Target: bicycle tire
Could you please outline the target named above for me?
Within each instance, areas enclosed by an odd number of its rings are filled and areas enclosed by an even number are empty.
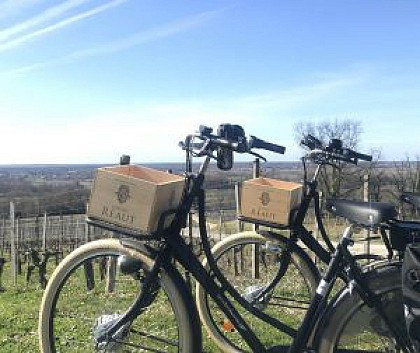
[[[167,266],[160,271],[158,288],[148,307],[134,321],[119,332],[115,341],[106,348],[96,350],[93,336],[127,309],[132,304],[140,287],[142,271],[148,271],[154,260],[145,254],[124,248],[117,239],[103,239],[85,244],[68,255],[57,267],[48,283],[42,299],[39,321],[39,339],[41,353],[112,352],[124,347],[124,352],[163,352],[196,353],[201,351],[201,331],[193,300],[182,285],[182,278],[173,267]],[[139,265],[135,273],[122,273],[121,266],[111,267],[120,255],[127,255],[135,258]],[[113,274],[110,281],[102,279],[104,263],[108,268],[107,272]],[[85,271],[85,267],[93,268],[93,272]],[[114,288],[108,288],[111,282]]]
[[[197,282],[196,291],[196,303],[201,320],[208,334],[212,340],[223,352],[234,353],[245,352],[246,346],[239,336],[238,332],[229,332],[224,325],[223,318],[224,316],[212,301],[203,287]],[[236,288],[240,291],[240,285],[236,279],[228,273],[229,269],[222,266],[220,262],[223,256],[233,249],[241,247],[245,248],[253,244],[258,244],[263,248],[269,241],[275,247],[283,249],[286,244],[288,239],[280,235],[271,236],[268,232],[266,237],[255,232],[242,232],[228,237],[216,244],[212,249],[213,254],[220,270]],[[286,274],[293,276],[292,280],[295,284],[299,282],[299,278],[305,282],[306,288],[305,297],[300,305],[305,306],[309,303],[310,297],[314,294],[319,278],[319,273],[309,256],[301,249],[297,247],[298,251],[292,253],[291,264]],[[269,338],[265,343],[269,346],[278,344],[280,340],[290,340],[290,337],[278,332],[276,328],[271,328]],[[253,325],[252,318],[246,322],[251,323],[251,327],[257,331],[263,331],[267,326],[260,320]],[[274,292],[279,293],[284,290],[285,278],[282,278],[277,286],[283,288],[275,288]],[[283,298],[289,300],[289,306],[293,305],[295,292],[290,292],[288,298]],[[289,307],[287,310],[294,316],[296,310],[301,310],[303,314],[306,309]],[[245,281],[248,288],[257,283],[246,277]],[[296,329],[300,322],[299,315],[293,318]],[[267,270],[265,274],[267,278],[272,279],[273,273]],[[246,317],[252,315],[244,310],[240,312]],[[265,312],[267,312],[268,308],[275,303],[268,303]],[[209,267],[206,260],[202,264],[208,269]],[[270,300],[276,297],[274,293]],[[248,271],[242,275],[249,275]],[[275,269],[279,268],[277,262]],[[276,312],[278,318],[279,311]]]
[[[388,352],[401,352],[395,347],[395,343],[386,325],[378,314],[364,303],[356,290],[344,288],[335,298],[329,306],[326,314],[323,318],[314,337],[317,338],[315,344],[317,352],[327,353],[350,352],[367,352],[371,353]],[[379,296],[384,305],[385,311],[400,330],[402,334],[406,334],[402,300],[401,277],[400,265],[388,265],[375,268],[366,273],[366,282],[375,295]]]

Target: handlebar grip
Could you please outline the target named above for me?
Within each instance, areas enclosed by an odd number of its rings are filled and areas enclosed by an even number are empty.
[[[321,141],[315,137],[309,134],[305,136],[304,137],[301,141],[301,144],[307,147],[311,150],[318,149],[322,149],[323,147],[323,145]]]
[[[356,158],[360,160],[368,161],[368,162],[372,161],[372,156],[370,155],[358,153],[356,151],[355,155],[356,153]]]
[[[345,162],[348,163],[352,164],[357,165],[357,161],[356,159],[351,157],[352,156],[340,155],[336,155],[335,158],[336,160],[340,160]]]
[[[254,148],[263,149],[274,152],[280,154],[284,154],[286,149],[284,146],[282,146],[267,142],[258,138],[252,135],[249,143],[249,147],[250,149]]]
[[[343,152],[344,155],[349,158],[353,158],[357,160],[372,161],[372,156],[370,155],[359,153],[350,149],[345,149]]]

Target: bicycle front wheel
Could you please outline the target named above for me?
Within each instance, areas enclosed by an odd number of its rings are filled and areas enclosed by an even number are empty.
[[[382,317],[373,308],[369,308],[355,290],[351,291],[347,288],[337,296],[337,300],[330,306],[329,314],[322,322],[318,331],[315,336],[318,337],[318,347],[317,352],[330,353],[350,352],[389,353],[406,352],[399,348],[394,336]],[[366,276],[366,280],[371,290],[381,301],[386,314],[401,337],[406,341],[407,335],[403,310],[400,267],[396,265],[388,265],[371,270]]]
[[[153,263],[152,259],[142,253],[130,251],[122,246],[118,240],[106,239],[89,243],[75,250],[62,261],[53,274],[44,293],[40,310],[39,327],[40,348],[42,353],[135,352],[170,352],[195,353],[200,350],[202,332],[193,326],[196,321],[191,315],[191,305],[180,291],[175,276],[170,275],[162,268],[156,285],[146,306],[135,320],[122,326],[106,343],[99,339],[121,316],[132,305],[141,289],[142,281]],[[132,268],[123,268],[121,264],[122,256],[127,256],[134,260]]]
[[[254,232],[243,232],[228,237],[216,244],[212,251],[218,267],[222,273],[240,294],[250,302],[272,282],[280,266],[280,256],[289,239],[279,236],[261,235]],[[254,304],[259,309],[268,315],[278,319],[292,327],[298,328],[301,320],[308,307],[311,298],[317,286],[319,275],[315,267],[308,256],[298,247],[298,251],[291,253],[291,262],[285,274],[276,285],[274,289]],[[249,351],[248,347],[230,322],[201,285],[197,283],[196,292],[196,301],[201,319],[210,337],[223,352],[234,353]],[[281,345],[288,345],[291,341],[290,337],[259,319],[238,305],[237,308],[266,346]]]

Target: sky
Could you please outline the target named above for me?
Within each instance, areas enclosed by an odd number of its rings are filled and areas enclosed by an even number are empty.
[[[286,147],[286,155],[264,154],[271,161],[297,161],[303,152],[295,140],[294,130],[297,123],[350,120],[361,121],[363,129],[359,152],[381,151],[381,160],[415,159],[420,153],[420,1],[410,0],[193,0],[0,0],[0,164],[91,163],[118,163],[120,154],[129,154],[134,162],[183,162],[184,155],[177,143],[204,124],[215,128],[222,123],[240,124],[246,133]]]

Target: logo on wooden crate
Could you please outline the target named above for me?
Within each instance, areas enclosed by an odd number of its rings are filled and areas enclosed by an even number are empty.
[[[104,205],[102,209],[101,215],[106,218],[106,219],[115,221],[119,223],[128,224],[133,224],[136,217],[132,214],[130,214],[123,209],[121,210],[117,207],[108,206]]]
[[[271,201],[270,196],[268,192],[262,192],[259,198],[259,199],[261,202],[263,206],[267,206],[270,202]]]
[[[130,190],[128,185],[121,184],[123,185],[120,185],[116,193],[119,203],[125,203],[130,197]]]

